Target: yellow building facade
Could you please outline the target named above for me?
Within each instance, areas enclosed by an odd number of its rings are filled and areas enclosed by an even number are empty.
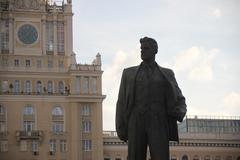
[[[72,5],[70,0],[59,3],[54,3],[44,0],[1,0],[0,3],[0,104],[0,160],[85,160],[102,159],[103,155],[102,124],[102,102],[105,97],[102,93],[102,82],[101,57],[98,53],[91,64],[77,64],[73,50],[72,15]]]

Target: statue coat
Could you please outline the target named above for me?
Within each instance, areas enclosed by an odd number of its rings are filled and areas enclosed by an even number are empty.
[[[128,140],[128,126],[129,118],[131,115],[132,110],[134,106],[135,98],[135,89],[136,77],[140,66],[136,66],[128,68],[127,68],[123,70],[120,86],[117,103],[116,110],[116,129],[118,136],[121,140],[126,141]],[[168,140],[171,141],[179,141],[178,132],[177,121],[182,122],[187,110],[186,108],[185,97],[183,96],[175,78],[174,73],[171,69],[169,69],[158,66],[159,70],[163,74],[167,81],[166,104],[168,121]]]

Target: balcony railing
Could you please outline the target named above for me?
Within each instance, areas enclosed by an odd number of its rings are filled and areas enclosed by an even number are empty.
[[[69,95],[69,91],[67,91],[63,93],[58,93],[44,92],[16,92],[6,91],[4,92],[0,92],[0,95],[42,95],[57,96],[67,96]]]
[[[43,131],[16,131],[16,136],[18,141],[21,140],[32,139],[42,141],[43,139],[43,135],[44,135]]]

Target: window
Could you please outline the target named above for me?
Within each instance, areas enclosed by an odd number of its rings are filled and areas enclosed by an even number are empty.
[[[14,88],[14,94],[18,94],[20,91],[20,84],[19,80],[15,80],[14,83],[13,90]]]
[[[38,95],[39,94],[42,93],[42,85],[41,81],[37,81],[36,91]]]
[[[54,134],[59,134],[63,133],[64,129],[64,128],[63,113],[64,115],[62,107],[58,106],[56,107],[54,107],[52,111],[52,117],[53,121],[52,124],[52,132],[56,133]]]
[[[87,77],[83,77],[83,93],[89,93],[89,78]]]
[[[0,143],[0,152],[7,152],[8,150],[8,141],[6,140],[1,140]]]
[[[27,151],[27,141],[21,140],[20,143],[20,151]]]
[[[6,122],[4,121],[0,121],[0,132],[5,132],[6,130]]]
[[[14,60],[14,65],[15,67],[19,67],[19,60],[17,59]]]
[[[0,104],[0,115],[4,115],[6,113],[5,108],[5,107]]]
[[[9,49],[9,20],[7,19],[1,19],[0,22],[0,46],[1,44],[0,48],[4,51],[10,50]]]
[[[182,160],[188,160],[188,156],[186,155],[185,154],[182,158]]]
[[[58,121],[60,122],[53,122],[52,129],[53,132],[59,134],[59,133],[63,133],[64,128],[64,124],[63,121]]]
[[[59,93],[61,94],[64,94],[64,84],[61,80],[59,83],[59,87],[58,85],[59,89]]]
[[[81,84],[80,86],[81,82],[81,77],[80,76],[76,76],[76,94],[80,94],[80,90]]]
[[[25,93],[30,94],[31,92],[31,83],[28,79],[26,82],[25,80],[24,91]]]
[[[92,93],[96,94],[97,92],[97,78],[92,78]]]
[[[52,60],[48,60],[48,68],[53,68],[53,61]]]
[[[5,107],[3,107],[0,103],[0,113],[1,117],[0,122],[0,132],[6,132],[7,131],[6,120],[6,112]]]
[[[64,23],[62,22],[57,22],[57,49],[59,54],[60,52],[60,54],[64,53]]]
[[[9,88],[8,83],[8,81],[4,80],[2,83],[2,92],[4,93],[8,91],[8,86]]]
[[[53,22],[47,21],[46,24],[46,50],[48,54],[52,54],[53,50],[54,42],[54,35]]]
[[[55,152],[56,152],[56,140],[50,140],[50,151]]]
[[[63,60],[59,60],[59,68],[62,69],[64,68],[64,64]]]
[[[89,116],[91,113],[91,109],[90,104],[84,104],[82,107],[82,115],[85,116]]]
[[[26,60],[26,67],[30,67],[31,65],[31,61],[30,60]]]
[[[91,151],[92,147],[92,143],[91,140],[83,140],[83,150],[86,151]]]
[[[32,151],[34,152],[38,151],[38,142],[36,141],[32,141]]]
[[[63,115],[63,111],[62,107],[58,106],[56,108],[55,106],[53,110],[52,111],[52,115]]]
[[[34,129],[34,121],[24,121],[24,131],[29,132],[33,131]]]
[[[52,81],[48,81],[48,86],[47,91],[48,89],[48,94],[52,94],[53,92],[53,85]]]
[[[66,152],[67,151],[67,147],[66,140],[60,140],[60,152]]]
[[[82,128],[84,132],[91,132],[91,121],[83,121],[82,123],[82,127],[84,128]]]
[[[33,115],[34,114],[34,110],[32,106],[31,105],[27,105],[26,107],[25,105],[24,111],[24,115]]]
[[[41,68],[42,66],[42,61],[41,60],[37,60],[37,68]]]

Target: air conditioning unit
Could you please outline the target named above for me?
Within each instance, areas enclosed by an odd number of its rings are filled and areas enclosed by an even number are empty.
[[[34,150],[33,155],[38,155],[39,154],[36,150],[35,152]]]

